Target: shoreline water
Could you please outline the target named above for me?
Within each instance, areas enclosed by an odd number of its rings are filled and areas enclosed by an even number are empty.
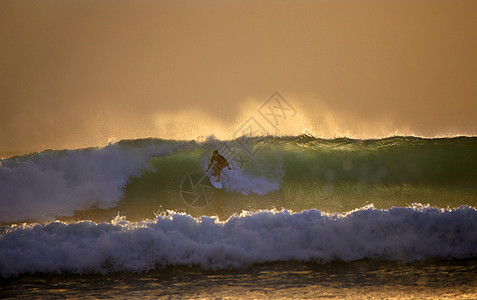
[[[245,269],[220,271],[208,271],[195,268],[177,267],[170,267],[143,273],[116,273],[105,275],[43,274],[32,274],[6,279],[0,279],[0,297],[5,299],[57,297],[73,299],[105,298],[126,299],[130,298],[153,299],[169,299],[173,298],[202,299],[281,299],[328,298],[351,299],[376,298],[397,299],[410,298],[429,299],[433,298],[446,299],[469,299],[477,297],[477,265],[475,260],[430,261],[407,263],[364,260],[349,263],[337,262],[321,264],[294,262],[282,262],[253,266]]]

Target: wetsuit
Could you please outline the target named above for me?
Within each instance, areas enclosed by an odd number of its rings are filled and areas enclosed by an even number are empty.
[[[228,165],[228,163],[227,161],[222,155],[218,154],[211,157],[211,163],[214,161],[218,162],[214,165],[214,169],[217,171],[219,171],[222,169],[226,166]]]

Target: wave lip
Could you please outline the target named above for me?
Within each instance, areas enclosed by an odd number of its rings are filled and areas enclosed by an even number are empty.
[[[126,271],[139,272],[172,265],[196,266],[207,269],[222,269],[246,267],[252,264],[292,260],[316,262],[326,262],[338,260],[347,262],[362,259],[413,261],[431,259],[464,259],[477,257],[477,209],[465,206],[454,209],[440,209],[427,206],[415,205],[411,207],[396,207],[380,211],[370,206],[340,214],[326,214],[314,209],[296,213],[284,210],[274,211],[245,212],[234,216],[223,222],[214,217],[193,218],[189,215],[171,212],[168,216],[159,216],[155,219],[136,223],[118,217],[110,223],[97,224],[89,221],[68,224],[60,222],[46,224],[13,226],[0,237],[0,276],[7,277],[19,274],[40,272],[105,273],[112,271]]]

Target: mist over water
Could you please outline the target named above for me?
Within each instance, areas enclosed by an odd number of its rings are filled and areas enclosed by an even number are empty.
[[[278,3],[270,0],[235,3],[211,1],[191,2],[127,2],[89,1],[77,3],[46,0],[31,6],[27,2],[5,1],[0,2],[0,34],[1,95],[0,124],[0,152],[25,152],[48,149],[80,148],[106,145],[109,139],[132,139],[152,137],[187,140],[214,134],[219,139],[233,139],[234,131],[275,92],[279,91],[298,112],[295,122],[280,128],[281,135],[299,135],[307,127],[316,136],[324,138],[348,137],[362,139],[406,135],[433,137],[477,134],[475,123],[476,75],[476,3],[468,1],[453,2],[438,0],[431,5],[426,1],[383,2],[366,0],[362,3],[334,1],[298,1]]]

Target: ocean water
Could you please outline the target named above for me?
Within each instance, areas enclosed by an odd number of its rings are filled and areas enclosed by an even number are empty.
[[[427,139],[412,137],[395,137],[373,140],[334,139],[325,140],[303,135],[296,137],[261,137],[222,141],[209,138],[203,141],[178,141],[154,139],[126,140],[104,147],[70,150],[51,150],[4,158],[0,162],[0,297],[25,298],[39,297],[100,298],[104,297],[135,298],[314,298],[477,298],[477,137]],[[223,189],[214,189],[205,173],[213,149],[218,149],[230,162],[232,169],[222,172]]]

